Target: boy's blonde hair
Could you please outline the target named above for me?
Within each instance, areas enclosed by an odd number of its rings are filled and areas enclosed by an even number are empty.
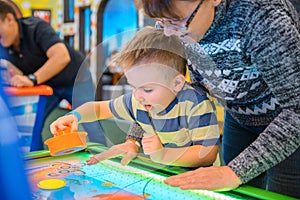
[[[185,76],[186,70],[186,66],[187,62],[185,58],[185,54],[183,46],[178,37],[173,35],[169,36],[164,35],[163,29],[160,29],[152,27],[145,27],[137,32],[134,36],[123,48],[120,53],[116,56],[115,61],[119,63],[124,70],[128,70],[134,65],[140,62],[147,63],[153,62],[161,64],[166,65],[173,68]]]

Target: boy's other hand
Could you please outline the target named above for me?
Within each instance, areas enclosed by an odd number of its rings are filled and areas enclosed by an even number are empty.
[[[146,133],[144,133],[142,141],[143,149],[145,154],[148,155],[155,153],[163,149],[163,146],[158,135],[154,134]]]
[[[92,157],[88,160],[86,161],[88,165],[92,165],[104,160],[112,158],[119,156],[123,156],[121,163],[122,165],[126,165],[137,156],[139,151],[139,147],[135,144],[128,142],[126,142],[124,143],[112,146],[110,149],[102,153],[100,153]]]

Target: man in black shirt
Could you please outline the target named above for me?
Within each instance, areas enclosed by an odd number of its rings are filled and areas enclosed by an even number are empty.
[[[41,84],[45,84],[51,86],[55,93],[47,98],[44,120],[56,106],[59,104],[62,99],[65,99],[71,103],[73,108],[77,107],[85,102],[94,100],[95,90],[88,67],[88,63],[84,61],[84,56],[79,52],[71,48],[60,39],[50,24],[40,19],[32,17],[17,19],[16,14],[12,7],[4,1],[0,1],[0,59],[4,59],[9,61],[22,71],[24,75],[15,75],[10,79],[10,84],[16,87],[33,86]],[[99,122],[94,123],[90,123],[84,126],[85,130],[89,133],[89,140],[95,142],[106,144],[102,128]],[[43,149],[42,139],[39,137],[39,144],[35,144],[38,148],[30,150],[36,150]]]

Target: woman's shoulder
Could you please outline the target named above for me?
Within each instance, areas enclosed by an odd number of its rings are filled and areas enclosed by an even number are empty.
[[[199,103],[205,100],[208,100],[207,93],[204,88],[204,86],[194,85],[192,85],[188,83],[186,83],[184,87],[177,95],[177,99],[180,101],[191,101],[197,103]]]
[[[295,25],[299,29],[299,17],[292,4],[287,0],[231,0],[228,6],[228,11],[224,17],[227,24],[225,22],[224,26],[228,26],[228,23],[232,21],[231,26],[235,27],[236,29],[241,31],[240,34],[252,33],[247,36],[253,36],[253,33],[260,33],[265,32],[267,28],[280,29],[285,29]]]
[[[237,12],[243,15],[247,15],[256,16],[260,13],[262,13],[261,17],[264,19],[267,19],[277,14],[282,16],[282,13],[287,13],[293,16],[298,17],[295,13],[294,10],[293,6],[289,0],[231,0],[229,6],[229,10],[232,10],[236,13]]]

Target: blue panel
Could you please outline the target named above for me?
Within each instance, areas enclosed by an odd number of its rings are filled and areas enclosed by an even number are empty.
[[[0,199],[11,200],[18,199],[27,200],[31,199],[29,183],[24,170],[25,165],[23,161],[22,156],[20,149],[18,145],[18,139],[17,134],[16,125],[12,119],[6,102],[6,97],[4,93],[1,84],[0,86],[0,142],[1,146],[0,151],[0,184],[1,186]]]
[[[137,28],[137,22],[138,20],[137,15],[137,11],[134,4],[134,0],[110,0],[108,2],[104,12],[103,31],[103,40],[105,40],[111,37],[121,33],[125,31],[132,30]],[[120,35],[121,38],[117,38],[117,49],[120,49],[124,39],[122,35]]]
[[[84,41],[85,47],[84,45],[84,49],[87,53],[90,49],[90,45],[91,27],[90,29],[91,25],[91,10],[89,8],[85,8],[87,9],[84,9],[84,27],[85,25],[84,30],[84,36],[85,36],[84,40],[86,41]]]
[[[71,21],[74,20],[74,0],[69,0],[69,18]]]

